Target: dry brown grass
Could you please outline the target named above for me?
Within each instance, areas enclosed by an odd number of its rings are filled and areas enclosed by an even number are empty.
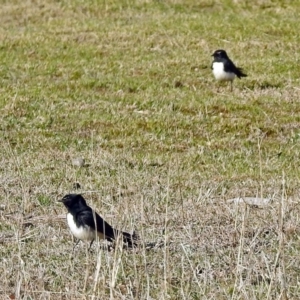
[[[197,171],[186,169],[175,159],[170,158],[170,163],[154,167],[146,161],[128,166],[126,153],[107,153],[101,150],[88,157],[91,166],[79,170],[66,163],[64,167],[65,177],[50,168],[47,163],[43,166],[40,179],[33,182],[30,174],[22,175],[21,171],[13,178],[18,166],[27,165],[23,157],[7,166],[6,174],[11,180],[2,185],[2,194],[6,196],[1,213],[1,242],[3,295],[14,295],[21,298],[61,299],[110,298],[118,299],[129,298],[195,298],[199,297],[221,299],[229,297],[255,299],[266,298],[269,289],[269,299],[279,298],[282,291],[280,284],[282,276],[287,283],[289,293],[296,293],[292,286],[297,286],[298,240],[299,227],[298,220],[299,207],[296,198],[288,197],[283,187],[269,194],[273,200],[269,206],[263,208],[225,203],[225,199],[241,194],[253,193],[246,180],[241,188],[222,180],[201,182]],[[92,253],[86,253],[87,245],[81,243],[72,256],[72,240],[66,225],[59,214],[65,210],[53,201],[66,193],[75,181],[79,181],[90,204],[115,226],[138,231],[143,242],[164,241],[164,247],[147,251],[143,245],[136,251],[126,251],[117,247],[115,251],[109,252],[95,246]],[[62,177],[63,181],[59,188],[47,183],[51,178],[51,174]],[[278,217],[282,196],[284,216]],[[281,184],[279,180],[268,184],[275,187]],[[35,166],[25,168],[35,174]],[[281,274],[283,262],[285,273]],[[114,176],[109,175],[113,170]]]

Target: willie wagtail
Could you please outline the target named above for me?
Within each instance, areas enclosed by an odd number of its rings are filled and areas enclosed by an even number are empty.
[[[113,242],[118,236],[122,237],[124,243],[130,248],[137,246],[137,242],[138,238],[135,233],[131,234],[125,232],[119,231],[115,229],[99,216],[92,208],[88,206],[84,198],[79,194],[67,194],[58,202],[62,202],[68,210],[67,217],[67,222],[70,229],[72,233],[78,240],[74,246],[73,250],[80,240],[84,240],[91,241],[89,249],[90,249],[97,235],[101,239],[107,240]]]
[[[236,76],[239,78],[248,76],[244,72],[243,74],[243,69],[236,67],[235,65],[230,59],[227,54],[225,50],[217,50],[211,55],[215,58],[214,59],[211,66],[212,71],[217,81],[230,81],[231,85],[231,92],[232,90],[232,84],[235,77]]]

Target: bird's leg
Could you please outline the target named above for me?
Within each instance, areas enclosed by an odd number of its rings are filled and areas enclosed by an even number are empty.
[[[233,89],[233,81],[231,79],[230,84],[231,85],[230,90],[232,93]]]
[[[88,249],[89,252],[93,244],[94,240],[95,239],[93,239],[90,244],[89,248]]]
[[[77,239],[77,240],[73,248],[73,253],[76,246],[77,246],[80,241],[80,239]]]

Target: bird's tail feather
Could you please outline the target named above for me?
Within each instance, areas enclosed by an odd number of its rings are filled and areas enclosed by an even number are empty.
[[[113,228],[113,232],[110,232],[110,235],[106,235],[105,237],[109,242],[113,242],[117,240],[118,238],[119,237],[123,239],[123,243],[129,248],[133,248],[138,246],[139,238],[138,234],[135,232],[132,233],[132,234],[114,229]]]
[[[243,73],[243,69],[241,68],[236,68],[236,76],[239,78],[243,77],[247,77],[247,74]]]
[[[139,239],[139,236],[135,233],[137,232],[132,232],[134,233],[130,234],[126,232],[122,232],[123,240],[124,244],[125,242],[129,248],[132,248],[137,247]]]

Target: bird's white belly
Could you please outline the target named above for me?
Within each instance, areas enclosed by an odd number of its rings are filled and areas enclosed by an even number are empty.
[[[91,229],[91,228],[87,226],[83,226],[77,227],[77,226],[72,215],[73,214],[68,213],[67,216],[67,222],[73,235],[78,239],[83,240],[91,240],[95,239],[95,231]]]
[[[221,81],[230,81],[234,80],[234,79],[236,75],[233,73],[229,72],[225,72],[224,69],[224,64],[220,62],[214,62],[212,66],[213,68],[213,73],[216,80]]]

